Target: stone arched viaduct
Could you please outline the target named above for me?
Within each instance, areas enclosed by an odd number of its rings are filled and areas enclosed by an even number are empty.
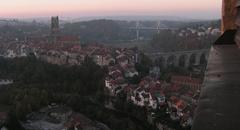
[[[206,64],[208,57],[209,53],[209,49],[204,49],[200,50],[185,51],[169,52],[165,52],[151,53],[147,53],[148,56],[157,64],[158,64],[163,67],[175,66],[176,67],[182,67],[187,68],[192,65],[197,65]]]

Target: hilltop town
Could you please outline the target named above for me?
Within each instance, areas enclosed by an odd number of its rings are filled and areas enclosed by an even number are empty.
[[[148,55],[145,55],[142,51],[135,47],[131,48],[117,48],[97,43],[82,44],[80,38],[75,35],[64,35],[59,33],[59,28],[58,17],[52,17],[51,31],[49,35],[41,36],[31,36],[21,41],[17,40],[9,41],[0,44],[1,47],[0,52],[1,57],[13,60],[26,57],[33,57],[40,61],[55,65],[72,67],[77,66],[83,66],[89,58],[99,67],[105,69],[104,84],[104,94],[107,98],[102,105],[107,109],[114,111],[118,111],[128,113],[126,109],[132,105],[136,107],[136,113],[140,112],[144,109],[144,115],[142,120],[146,120],[151,125],[161,130],[170,129],[190,129],[193,122],[194,111],[197,106],[203,80],[202,71],[198,71],[198,65],[202,70],[206,64],[203,60],[197,61],[190,58],[190,67],[180,69],[177,64],[173,64],[178,61],[168,61],[164,68],[158,63],[154,63]],[[27,122],[22,122],[22,126],[27,130],[36,129],[50,129],[55,130],[59,129],[66,130],[73,128],[78,129],[88,126],[98,130],[98,127],[103,127],[100,129],[110,129],[103,124],[92,121],[83,115],[75,112],[63,104],[50,103],[48,106],[42,108],[36,112],[26,114]],[[218,29],[205,28],[200,26],[199,28],[184,28],[177,31],[179,37],[185,37],[192,35],[199,37],[209,36],[208,35],[216,36],[220,33]],[[10,77],[5,77],[1,74],[2,81],[0,86],[10,86],[15,83],[16,79],[10,79]],[[1,122],[0,127],[7,118],[7,113],[3,111],[0,115]],[[179,61],[179,65],[183,64],[182,67],[186,67],[186,61]],[[130,113],[130,115],[138,117]],[[85,120],[87,124],[83,123]],[[185,71],[179,71],[183,69]]]

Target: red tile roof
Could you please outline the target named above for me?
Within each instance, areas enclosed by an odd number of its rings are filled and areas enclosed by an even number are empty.
[[[182,109],[186,108],[187,104],[186,102],[180,99],[175,96],[171,96],[170,98],[170,102],[173,104],[179,109],[184,110]]]
[[[75,36],[59,36],[58,38],[57,36],[57,41],[64,42],[71,42],[80,41],[79,37]]]
[[[177,83],[175,82],[180,83],[185,83],[198,84],[202,84],[202,79],[197,78],[193,78],[189,76],[172,76],[171,79],[172,84],[173,83]]]

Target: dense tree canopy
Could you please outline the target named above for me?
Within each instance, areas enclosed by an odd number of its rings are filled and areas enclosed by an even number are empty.
[[[95,99],[100,99],[104,93],[104,84],[105,70],[96,65],[90,58],[87,58],[82,66],[59,66],[46,63],[38,60],[34,57],[29,57],[27,58],[17,58],[13,60],[5,59],[0,59],[0,66],[1,78],[6,78],[14,80],[14,84],[11,90],[11,93],[9,99],[9,103],[15,105],[15,111],[18,117],[24,117],[25,114],[33,110],[36,110],[52,101],[58,101],[62,103],[68,102],[62,97],[68,97],[68,95],[76,94],[80,96],[90,96]]]
[[[0,58],[0,78],[14,79],[14,84],[0,91],[0,98],[5,101],[0,100],[0,105],[6,105],[11,106],[11,111],[10,113],[11,117],[7,124],[11,130],[21,129],[20,125],[18,124],[17,119],[24,120],[26,115],[33,111],[36,111],[50,103],[55,103],[67,105],[77,112],[79,112],[94,120],[100,121],[108,126],[113,130],[144,130],[149,127],[147,123],[141,123],[146,121],[143,119],[139,120],[133,116],[129,116],[128,112],[123,112],[106,108],[104,103],[106,96],[104,92],[104,81],[106,72],[106,68],[102,68],[94,63],[90,57],[86,57],[84,63],[80,66],[58,66],[37,60],[34,56],[26,58],[22,58],[8,59]],[[139,113],[137,109],[131,105],[131,112]],[[15,128],[10,128],[14,124]],[[140,118],[143,115],[139,114]]]

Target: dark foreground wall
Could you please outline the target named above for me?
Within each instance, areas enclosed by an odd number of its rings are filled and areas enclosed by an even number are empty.
[[[205,81],[202,89],[198,107],[196,111],[194,122],[192,130],[240,130],[240,50],[237,45],[233,43],[231,45],[225,42],[215,45],[211,48],[209,60],[205,77]]]

